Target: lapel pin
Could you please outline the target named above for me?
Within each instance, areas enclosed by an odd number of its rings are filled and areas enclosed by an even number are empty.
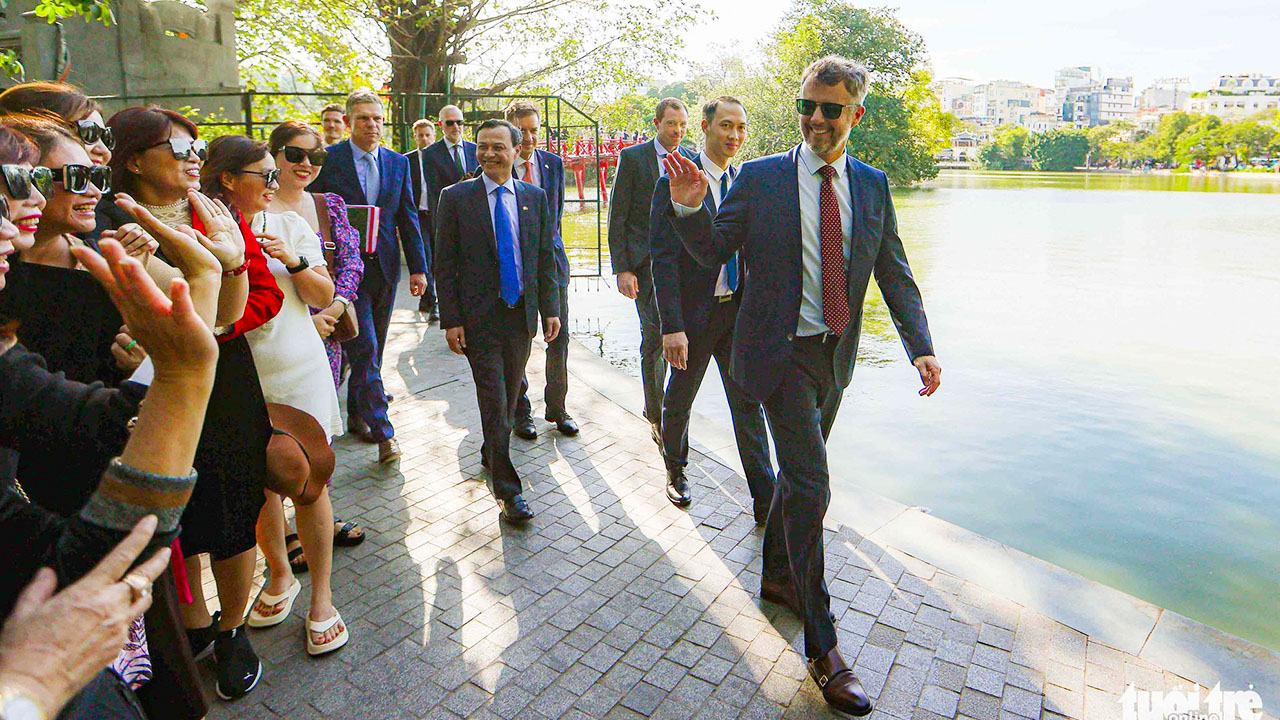
[[[522,206],[522,210],[526,211],[529,209],[528,206]]]

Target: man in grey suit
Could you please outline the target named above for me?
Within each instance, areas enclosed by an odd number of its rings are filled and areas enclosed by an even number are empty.
[[[641,327],[641,373],[645,399],[644,416],[650,423],[653,440],[661,447],[661,418],[667,366],[663,356],[661,326],[650,266],[650,206],[656,183],[666,173],[662,161],[669,153],[678,153],[692,160],[696,155],[690,149],[680,147],[688,122],[688,109],[679,98],[667,97],[657,103],[654,121],[658,136],[652,141],[626,148],[621,152],[611,199],[608,236],[612,267],[619,293],[636,301]]]

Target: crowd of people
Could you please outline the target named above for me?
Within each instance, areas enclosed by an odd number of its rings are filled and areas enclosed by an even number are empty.
[[[538,105],[516,100],[500,118],[481,119],[469,141],[465,113],[452,104],[413,125],[414,149],[403,155],[384,146],[383,101],[367,89],[321,111],[319,129],[299,119],[281,123],[265,141],[232,134],[206,141],[188,117],[161,107],[129,107],[105,119],[99,106],[70,84],[25,83],[0,94],[0,518],[11,566],[0,577],[0,718],[201,718],[208,709],[195,664],[211,657],[219,697],[232,701],[253,691],[264,671],[247,630],[287,622],[307,572],[311,580],[302,641],[312,657],[335,652],[351,639],[331,589],[334,547],[360,544],[366,536],[356,522],[335,518],[328,488],[336,461],[331,443],[344,432],[378,448],[378,463],[401,457],[381,372],[402,261],[425,321],[438,322],[450,350],[466,357],[473,375],[483,432],[482,463],[502,522],[522,525],[535,517],[511,455],[511,436],[537,438],[526,370],[533,337],[547,342],[543,419],[566,437],[581,431],[568,409],[568,264],[560,229],[564,205],[564,166],[558,155],[539,148],[542,125]],[[830,495],[824,443],[852,370],[866,285],[874,272],[928,396],[941,381],[920,299],[903,251],[884,174],[845,155],[845,140],[862,115],[867,72],[857,63],[832,56],[807,70],[796,106],[803,141],[789,153],[733,167],[748,127],[748,108],[730,96],[702,107],[703,150],[681,147],[689,117],[684,102],[666,97],[655,107],[655,139],[622,151],[610,214],[610,250],[619,291],[635,300],[642,325],[644,412],[667,468],[667,497],[680,508],[694,501],[686,469],[690,406],[712,357],[720,369],[765,551],[761,596],[802,618],[811,674],[834,710],[864,716],[871,703],[839,653],[823,577],[822,522]],[[220,610],[210,614],[202,576],[206,554]],[[259,594],[251,599],[258,551],[270,569]],[[344,426],[337,392],[345,382],[348,408]],[[296,530],[287,527],[285,503],[293,504]]]

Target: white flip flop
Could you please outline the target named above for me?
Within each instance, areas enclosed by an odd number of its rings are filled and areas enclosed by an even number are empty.
[[[267,615],[259,613],[256,604],[250,613],[246,623],[251,628],[262,628],[271,627],[284,622],[289,616],[295,600],[299,594],[302,586],[295,577],[292,584],[282,595],[272,595],[266,592],[264,587],[257,600],[270,608],[284,602],[283,608],[278,612]]]
[[[320,621],[313,621],[308,614],[306,622],[306,644],[308,655],[317,656],[338,650],[349,641],[349,632],[344,622],[342,631],[333,639],[328,642],[321,644],[314,643],[312,638],[313,634],[323,634],[342,621],[340,614],[335,610],[334,616],[328,620]]]

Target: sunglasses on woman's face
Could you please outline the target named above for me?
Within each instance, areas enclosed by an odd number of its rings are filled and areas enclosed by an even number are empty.
[[[299,147],[285,145],[282,149],[286,160],[291,163],[296,164],[302,163],[304,159],[309,159],[313,166],[322,166],[327,158],[327,151],[322,147],[317,148],[309,151]]]
[[[205,139],[171,138],[146,148],[149,149],[168,144],[174,158],[178,160],[187,160],[193,152],[202,161],[206,160],[208,144]]]
[[[42,167],[28,168],[17,165],[2,165],[0,171],[8,190],[8,195],[16,200],[24,200],[30,197],[33,187],[40,191],[42,195],[49,195],[52,189],[53,173],[48,168]]]
[[[76,164],[67,164],[60,168],[51,170],[53,180],[61,183],[66,191],[75,194],[82,194],[88,191],[90,182],[103,193],[110,193],[111,183],[111,170],[104,166],[88,166]]]
[[[113,129],[104,127],[91,120],[82,120],[77,122],[77,131],[80,139],[87,147],[101,141],[108,150],[113,149],[115,144]]]
[[[844,105],[839,103],[827,102],[818,102],[813,100],[801,99],[796,99],[796,110],[799,115],[808,117],[811,116],[821,107],[822,116],[828,120],[834,120],[839,118],[843,113],[846,108],[858,107],[858,104]]]
[[[235,174],[245,174],[256,175],[262,178],[263,182],[266,187],[271,187],[277,185],[281,171],[278,169],[263,171],[251,171],[245,170],[239,171]]]

